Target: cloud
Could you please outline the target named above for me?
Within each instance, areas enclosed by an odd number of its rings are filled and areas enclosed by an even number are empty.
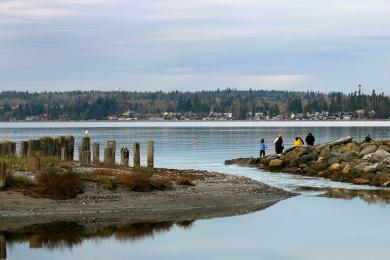
[[[51,86],[55,84],[64,88],[83,88],[96,85],[109,87],[112,81],[132,87],[136,85],[146,89],[169,88],[191,88],[256,87],[294,88],[300,90],[302,86],[327,91],[332,87],[337,90],[348,84],[354,85],[356,81],[372,82],[385,88],[388,77],[384,69],[388,67],[390,15],[390,2],[386,0],[224,0],[156,0],[152,1],[132,0],[22,0],[0,1],[0,90],[16,86],[22,90],[28,82],[36,86]]]

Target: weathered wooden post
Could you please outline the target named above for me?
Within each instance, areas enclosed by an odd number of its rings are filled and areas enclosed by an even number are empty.
[[[81,142],[78,146],[78,160],[81,164],[82,151],[82,147]]]
[[[112,150],[112,156],[114,159],[115,162],[116,152],[116,141],[108,141],[107,143],[107,147],[110,147]]]
[[[0,260],[5,260],[7,257],[6,240],[4,234],[0,233]]]
[[[75,141],[73,136],[70,135],[66,137],[66,142],[68,149],[68,160],[73,161],[74,157],[74,141]]]
[[[152,140],[148,141],[147,146],[147,167],[150,168],[154,168],[154,141],[150,141]]]
[[[113,157],[113,151],[112,147],[106,147],[104,150],[104,163],[106,166],[110,166],[110,167],[115,165],[115,157]]]
[[[127,167],[128,167],[129,163],[129,151],[128,149],[124,147],[125,148],[121,148],[121,165]]]
[[[61,147],[61,154],[60,159],[63,161],[67,161],[68,159],[68,152],[67,147]]]
[[[99,160],[100,154],[100,147],[99,143],[93,143],[93,164],[95,165],[99,164],[100,158]]]
[[[20,144],[19,156],[22,157],[27,157],[28,155],[28,141],[22,141]]]
[[[136,142],[137,143],[133,143],[133,167],[135,168],[139,168],[140,166],[140,144]]]
[[[90,166],[91,164],[91,160],[90,143],[90,137],[88,136],[84,136],[82,139],[81,147],[82,151],[81,160],[81,166]]]
[[[7,171],[6,163],[4,161],[0,161],[0,189],[4,188],[6,183],[6,169]]]

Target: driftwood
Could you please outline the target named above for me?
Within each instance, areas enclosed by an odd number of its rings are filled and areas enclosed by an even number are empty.
[[[326,147],[332,148],[334,146],[342,144],[346,144],[352,142],[353,138],[351,136],[347,136],[349,137],[339,139],[334,141],[329,142],[324,144],[320,144],[316,146],[315,145],[315,150],[318,151],[319,151]]]

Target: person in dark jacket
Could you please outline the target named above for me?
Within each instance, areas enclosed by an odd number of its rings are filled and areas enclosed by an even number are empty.
[[[312,146],[314,146],[315,140],[315,138],[312,133],[309,133],[306,138],[305,140],[307,145]]]
[[[275,139],[275,142],[274,140],[276,154],[283,154],[284,146],[283,140],[281,135],[279,135],[279,137]]]

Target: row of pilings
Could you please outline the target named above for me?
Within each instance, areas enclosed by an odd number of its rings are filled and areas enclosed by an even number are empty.
[[[74,161],[74,147],[75,141],[74,137],[69,135],[70,136],[45,137],[35,140],[24,141],[20,142],[19,156],[28,159],[31,170],[40,170],[40,157],[55,157],[65,161]],[[116,151],[116,141],[108,141],[104,150],[104,158],[102,162],[100,160],[100,143],[94,143],[91,146],[91,140],[89,136],[83,136],[81,142],[78,147],[78,159],[81,166],[89,167],[90,166],[98,166],[111,167],[115,165]],[[0,143],[0,158],[16,157],[16,142],[6,141]],[[154,141],[148,141],[147,146],[147,168],[154,168]],[[133,168],[141,167],[140,143],[136,142],[133,145]],[[120,165],[124,167],[129,167],[129,149],[123,146],[120,150]],[[5,186],[7,167],[6,163],[2,160],[0,160],[0,189]]]
[[[98,165],[102,163],[106,166],[110,166],[115,165],[116,151],[116,141],[107,141],[106,146],[104,149],[103,160],[101,163],[100,158],[100,143],[96,142],[91,145],[91,140],[89,136],[84,136],[81,142],[78,147],[78,159],[81,166],[85,166]],[[148,141],[147,146],[147,168],[154,168],[154,141]],[[140,143],[136,142],[133,145],[133,168],[141,167]],[[129,167],[129,157],[130,153],[128,147],[122,147],[120,150],[120,165],[125,167]]]

